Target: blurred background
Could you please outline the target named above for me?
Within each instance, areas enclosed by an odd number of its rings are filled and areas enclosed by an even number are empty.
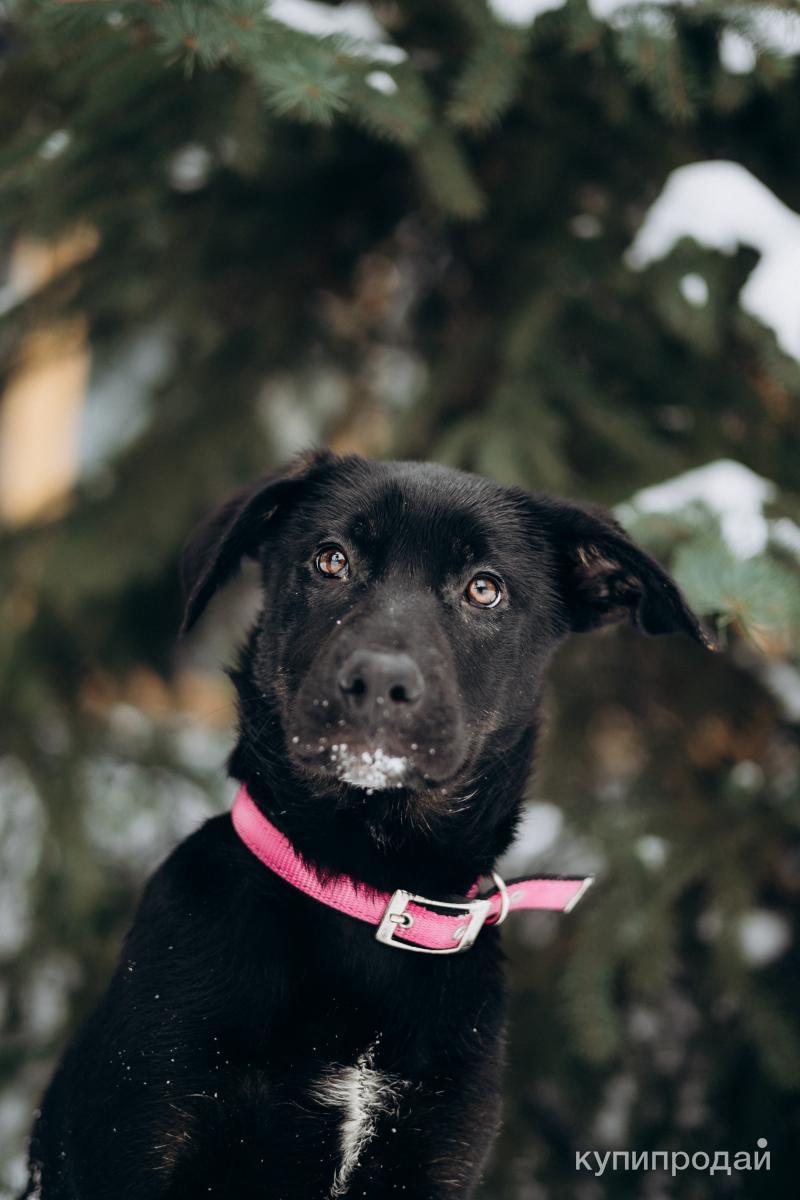
[[[376,456],[432,458],[510,482],[607,503],[672,571],[723,643],[716,656],[680,639],[643,639],[622,628],[571,640],[551,670],[543,757],[511,870],[598,873],[598,886],[571,919],[531,913],[506,931],[515,1001],[505,1121],[482,1200],[794,1196],[800,1113],[800,663],[800,168],[800,10],[794,2],[620,3],[616,0],[387,0],[323,4],[304,0],[8,0],[0,16],[0,1197],[21,1185],[24,1137],[57,1053],[104,987],[143,880],[170,848],[233,797],[223,766],[232,742],[231,690],[222,672],[255,609],[249,576],[217,600],[197,634],[179,644],[178,549],[196,518],[272,464],[313,443]],[[767,1137],[772,1170],[677,1174],[575,1171],[576,1150],[752,1151]]]

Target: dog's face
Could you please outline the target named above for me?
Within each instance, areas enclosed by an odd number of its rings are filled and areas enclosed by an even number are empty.
[[[338,466],[321,485],[311,488],[289,513],[265,560],[266,606],[258,659],[277,681],[287,748],[294,762],[311,773],[368,789],[444,785],[464,776],[492,733],[519,727],[531,710],[541,665],[564,625],[553,590],[548,544],[526,525],[523,505],[503,489],[486,481],[427,465],[367,463],[352,459]]]
[[[185,568],[190,593],[186,624],[193,624],[211,596],[247,554],[261,557],[264,601],[250,666],[254,694],[277,704],[286,755],[315,789],[445,791],[463,786],[490,744],[500,750],[514,744],[531,722],[544,666],[555,644],[571,629],[585,629],[627,617],[650,633],[682,630],[703,641],[702,629],[663,570],[632,543],[606,513],[502,486],[464,473],[419,463],[382,463],[322,453],[300,461],[236,497],[198,531],[188,549]]]

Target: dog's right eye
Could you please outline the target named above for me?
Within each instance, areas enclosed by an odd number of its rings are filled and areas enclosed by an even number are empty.
[[[315,565],[319,573],[327,577],[343,579],[349,576],[349,563],[345,553],[339,546],[327,546],[316,555]]]

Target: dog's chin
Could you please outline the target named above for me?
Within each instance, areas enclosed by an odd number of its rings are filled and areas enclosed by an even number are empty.
[[[428,747],[425,762],[417,744],[406,745],[398,739],[374,738],[367,740],[308,742],[297,737],[297,741],[291,740],[290,756],[296,766],[318,786],[345,785],[345,790],[364,795],[387,792],[421,793],[444,786],[461,771],[461,760],[453,764],[451,756],[442,754],[437,763],[436,756]]]
[[[353,787],[371,792],[406,787],[415,773],[415,769],[407,755],[388,752],[379,746],[373,750],[351,751],[346,745],[334,744],[331,754],[332,773],[339,781]]]

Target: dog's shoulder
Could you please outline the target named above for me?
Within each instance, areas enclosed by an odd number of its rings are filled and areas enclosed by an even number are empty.
[[[181,1012],[186,1021],[200,1013],[205,1021],[212,1014],[240,1007],[229,981],[238,979],[252,961],[274,969],[284,950],[286,935],[280,912],[279,881],[258,862],[237,837],[228,813],[211,819],[179,845],[160,866],[147,883],[125,943],[110,991],[111,1009],[115,999],[122,1001],[124,1012],[137,1008],[137,1028],[156,1029],[163,1011]]]
[[[230,814],[226,813],[212,818],[177,846],[150,878],[144,889],[131,934],[134,939],[141,930],[164,930],[178,923],[188,929],[205,930],[230,928],[239,924],[240,914],[254,905],[267,906],[275,888],[275,878],[256,860],[239,839],[232,825]]]

